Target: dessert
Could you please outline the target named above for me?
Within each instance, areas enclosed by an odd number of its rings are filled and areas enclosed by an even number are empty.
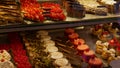
[[[60,52],[53,52],[50,54],[52,59],[56,59],[63,58],[63,54]]]
[[[88,50],[90,51],[84,51],[83,58],[85,62],[88,62],[90,59],[91,58],[95,56],[95,54],[93,50]]]
[[[66,66],[68,64],[68,60],[65,58],[58,58],[60,59],[56,59],[54,62],[54,64],[61,67],[62,66]]]
[[[114,0],[98,0],[99,3],[107,7],[108,11],[108,12],[113,13],[119,12],[118,8],[119,9],[118,7],[117,9],[118,5],[114,5],[118,3]]]
[[[73,43],[75,48],[77,48],[78,45],[82,45],[86,43],[85,42],[83,39],[78,39],[80,38],[76,39],[73,41]]]
[[[68,35],[69,40],[72,41],[73,41],[79,37],[80,36],[76,33],[71,33],[73,34]]]
[[[5,60],[11,60],[11,55],[5,50],[0,50],[0,60],[4,59]]]
[[[102,25],[95,25],[92,29],[92,31],[93,35],[94,35],[98,36],[99,35],[104,31]]]
[[[101,33],[102,34],[98,36],[99,39],[103,41],[108,41],[112,39],[113,37],[108,31],[104,31]]]
[[[15,68],[15,67],[12,62],[8,60],[5,60],[1,62],[0,60],[0,68]]]
[[[67,36],[75,32],[75,30],[71,28],[66,28],[65,31],[65,36]]]
[[[107,11],[108,12],[106,7],[102,6],[95,0],[78,0],[79,3],[83,5],[84,5],[86,12],[89,13],[100,15],[107,15]]]
[[[101,55],[103,59],[108,59],[110,55],[110,51],[108,50],[101,53],[103,54]]]
[[[88,68],[102,68],[102,64],[103,64],[101,60],[100,59],[95,57],[96,58],[92,58],[89,60],[89,64]]]
[[[47,41],[51,40],[51,37],[47,35],[45,36],[46,35],[42,36],[41,37],[41,42]]]
[[[111,39],[109,42],[109,48],[116,48],[119,43],[117,39],[113,38],[115,39]]]
[[[87,44],[82,44],[84,45],[78,45],[77,50],[78,50],[78,54],[81,55],[83,55],[84,51],[88,51],[89,49],[89,48]]]
[[[1,0],[0,3],[0,10],[1,8],[0,15],[0,24],[2,25],[10,23],[14,23],[12,24],[17,23],[22,23],[23,21],[22,15],[19,13],[21,13],[18,5],[14,0],[10,1],[5,1]]]
[[[101,54],[102,54],[102,52],[107,50],[108,49],[109,43],[107,42],[103,42],[99,40],[96,42],[96,53]]]
[[[46,50],[51,53],[52,52],[57,52],[58,50],[58,48],[54,46],[48,46],[47,45]]]
[[[48,41],[44,41],[43,44],[44,47],[51,46],[55,46],[55,42],[51,40],[46,40]]]
[[[78,18],[82,18],[85,17],[85,7],[77,2],[78,1],[68,0],[66,1],[65,2],[65,8],[67,12],[67,16],[72,17]]]

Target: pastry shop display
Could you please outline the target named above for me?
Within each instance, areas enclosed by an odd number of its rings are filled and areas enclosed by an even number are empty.
[[[103,64],[101,60],[101,59],[94,57],[96,58],[92,58],[89,60],[89,64],[88,68],[103,68]]]
[[[101,5],[95,0],[78,0],[79,3],[83,5],[84,5],[85,9],[86,12],[89,13],[90,13],[98,15],[107,15],[108,11],[106,7]]]
[[[65,29],[65,34],[64,32],[65,36],[64,34],[65,37],[62,38],[64,39],[60,38],[56,39],[56,44],[59,46],[57,47],[61,49],[60,50],[65,52],[67,52],[62,54],[64,54],[69,53],[67,54],[72,53],[76,54],[74,55],[75,57],[75,55],[80,57],[82,59],[78,61],[82,61],[81,65],[82,64],[83,64],[84,61],[86,64],[89,64],[89,60],[94,57],[97,57],[94,51],[90,49],[89,45],[87,44],[86,44],[85,40],[80,37],[78,33],[76,33],[74,29],[70,28],[73,30],[71,30],[71,34],[66,34],[66,30],[68,29]],[[67,48],[71,48],[70,49],[71,50],[69,51],[69,49],[66,49],[65,51],[65,47]],[[74,39],[72,42],[70,37],[71,35],[73,40]],[[68,58],[73,59],[74,58],[70,57]],[[73,37],[72,35],[73,33]],[[73,52],[70,52],[70,51],[71,51]],[[68,57],[68,55],[66,56]],[[75,34],[77,35],[74,35]],[[69,40],[71,41],[68,41]],[[72,44],[69,44],[70,43]],[[81,66],[82,68],[82,65]]]
[[[7,25],[13,23],[11,24],[18,23],[22,23],[23,21],[23,19],[20,11],[19,6],[14,0],[7,0],[9,1],[5,0],[0,0],[0,25]]]

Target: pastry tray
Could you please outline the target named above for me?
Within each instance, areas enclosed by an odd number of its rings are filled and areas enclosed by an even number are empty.
[[[78,33],[80,37],[81,38],[85,40],[86,41],[86,45],[87,43],[90,48],[91,49],[95,51],[96,47],[96,45],[95,44],[98,39],[96,36],[93,36],[90,30],[90,26],[86,27],[85,28],[83,27],[78,27],[74,29],[76,29],[76,33]],[[63,37],[64,39],[64,29],[60,29],[62,30],[54,30],[50,31],[50,35],[55,42],[58,38],[59,40],[59,37]],[[109,68],[109,64],[108,66],[107,61],[103,60],[100,56],[101,55],[97,54],[95,55],[100,58],[103,62],[103,68]],[[83,66],[83,68],[84,68],[84,67]]]

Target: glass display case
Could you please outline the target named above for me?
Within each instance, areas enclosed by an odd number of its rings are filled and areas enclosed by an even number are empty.
[[[0,54],[2,54],[0,57],[0,62],[4,62],[1,65],[5,66],[6,63],[9,63],[9,67],[14,68],[94,68],[92,67],[99,68],[108,68],[112,67],[111,62],[120,59],[120,27],[119,23],[120,19],[119,5],[119,1],[111,0],[109,0],[109,4],[107,0],[43,0],[1,0],[0,3],[0,35],[1,44],[0,45]],[[7,57],[6,58],[1,57],[2,56],[2,55]],[[2,53],[6,53],[5,55]]]

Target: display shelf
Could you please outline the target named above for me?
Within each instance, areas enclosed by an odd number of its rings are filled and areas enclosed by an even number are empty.
[[[92,33],[90,29],[91,27],[88,26],[84,28],[82,27],[78,29],[79,28],[75,28],[76,33],[78,33],[80,37],[80,38],[84,39],[86,43],[90,48],[91,49],[95,51],[96,49],[96,45],[95,44],[98,39],[97,37],[92,35]],[[62,40],[59,38],[64,38],[64,29],[60,29],[62,30],[54,30],[50,31],[52,30],[49,31],[50,35],[52,38],[52,39],[56,41],[57,40]],[[107,63],[107,61],[103,60],[101,56],[98,54],[95,55],[100,58],[102,60],[103,64],[103,68],[110,68],[108,67],[109,65]],[[65,42],[65,41],[64,40],[64,42]],[[68,46],[69,46],[69,45],[68,44]]]
[[[10,32],[19,31],[34,30],[51,29],[63,28],[70,27],[74,27],[84,25],[91,25],[104,23],[117,22],[119,21],[120,15],[118,14],[119,15],[115,14],[109,14],[106,16],[101,16],[89,14],[85,14],[87,15],[83,18],[79,19],[80,18],[76,18],[66,17],[68,18],[64,21],[49,21],[41,22],[37,23],[39,22],[36,22],[32,23],[34,22],[30,23],[32,22],[25,24],[21,24],[23,23],[16,25],[4,25],[0,26],[0,33]]]

